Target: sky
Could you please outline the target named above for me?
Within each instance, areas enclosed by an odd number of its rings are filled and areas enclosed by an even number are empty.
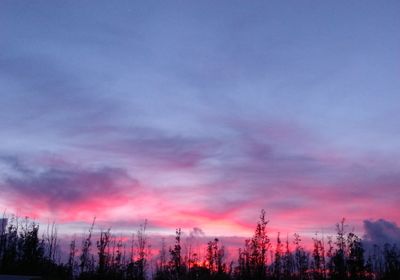
[[[400,210],[400,16],[400,1],[91,1],[17,1],[1,0],[0,9],[0,210],[44,221],[54,220],[66,231],[81,230],[96,216],[98,223],[129,231],[148,218],[150,231],[159,234],[173,234],[178,226],[187,231],[198,227],[205,235],[244,236],[252,233],[261,209],[265,209],[271,232],[312,234],[316,232],[329,232],[343,216],[357,231],[371,233],[373,224],[381,231],[394,226],[399,238]]]

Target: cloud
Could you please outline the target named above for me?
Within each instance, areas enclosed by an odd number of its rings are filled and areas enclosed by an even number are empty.
[[[18,206],[36,209],[38,213],[58,213],[73,222],[79,213],[100,214],[111,223],[128,224],[146,217],[159,228],[200,227],[208,233],[223,232],[233,234],[252,228],[260,208],[266,208],[272,226],[281,227],[282,232],[317,227],[322,223],[330,226],[344,216],[360,225],[364,219],[384,218],[399,221],[400,183],[398,157],[394,156],[399,141],[396,126],[398,97],[393,68],[387,67],[386,58],[395,50],[391,30],[398,18],[392,12],[382,20],[367,13],[368,23],[385,31],[376,33],[388,39],[383,53],[378,44],[368,44],[369,51],[359,54],[359,42],[350,41],[347,32],[370,36],[352,22],[353,18],[347,10],[339,17],[331,18],[325,4],[318,8],[322,13],[293,13],[283,5],[262,5],[257,7],[217,4],[210,10],[207,3],[185,6],[121,3],[114,5],[104,1],[95,6],[77,1],[60,4],[42,2],[32,4],[28,10],[24,5],[5,3],[0,28],[5,39],[1,41],[0,68],[0,122],[2,142],[0,153],[17,154],[29,160],[28,164],[14,156],[0,157],[0,208],[5,199]],[[60,154],[61,162],[43,163],[43,152]],[[364,56],[376,58],[375,69],[366,67]],[[338,29],[313,28],[329,24],[340,18]],[[340,52],[331,52],[337,45],[328,42],[346,39]],[[366,155],[371,147],[378,152],[369,159]],[[387,153],[378,155],[383,148]],[[385,98],[375,92],[385,93]]]
[[[400,245],[400,227],[396,223],[388,221],[383,219],[380,219],[375,221],[367,220],[363,221],[365,232],[364,239],[367,243],[372,244],[382,245],[386,243],[392,244],[396,244]]]
[[[217,153],[222,143],[211,136],[207,137],[201,137],[182,135],[154,127],[136,126],[130,127],[114,125],[93,125],[88,128],[78,125],[72,130],[67,132],[77,137],[76,142],[77,147],[92,151],[97,154],[101,154],[105,151],[116,156],[120,159],[128,159],[133,160],[140,165],[155,169],[161,169],[163,173],[167,170],[193,170],[201,166],[204,161],[214,157]]]
[[[118,194],[122,191],[117,183],[122,180],[131,182],[135,187],[138,183],[131,180],[124,170],[113,168],[104,168],[95,170],[51,169],[34,175],[21,178],[9,178],[5,181],[12,191],[21,195],[24,195],[32,199],[45,199],[51,207],[59,206],[66,203],[71,204],[87,199],[93,196],[100,196],[109,197]]]
[[[187,229],[198,227],[213,235],[223,232],[234,235],[251,233],[260,208],[266,209],[272,227],[288,233],[305,230],[314,231],[321,227],[334,229],[333,225],[342,217],[346,217],[358,227],[365,218],[374,219],[381,217],[396,220],[398,216],[396,209],[397,196],[387,196],[395,193],[398,176],[387,171],[385,159],[377,159],[373,162],[347,156],[338,152],[321,149],[316,150],[319,140],[306,129],[293,123],[275,121],[263,122],[237,120],[238,125],[215,121],[210,124],[211,129],[220,128],[224,130],[225,135],[182,135],[149,126],[100,125],[95,124],[86,130],[84,124],[78,124],[65,135],[75,139],[69,143],[78,148],[78,152],[60,154],[60,158],[48,158],[42,154],[24,155],[29,161],[27,165],[19,157],[3,156],[2,160],[13,172],[2,172],[2,190],[6,191],[7,199],[26,206],[28,198],[32,198],[28,205],[44,213],[54,213],[64,216],[64,222],[77,221],[77,216],[85,214],[86,219],[101,215],[101,219],[114,225],[128,226],[146,217],[160,231],[181,227]],[[86,167],[70,162],[85,162]],[[371,204],[381,205],[372,211]],[[108,163],[99,167],[99,163]]]
[[[203,236],[205,235],[204,231],[201,228],[195,227],[190,231],[189,236],[192,237]]]
[[[96,215],[96,212],[100,213],[110,207],[114,207],[124,203],[135,193],[139,187],[139,182],[128,174],[126,170],[119,168],[112,167],[86,168],[70,164],[63,163],[52,167],[44,166],[37,166],[34,168],[28,168],[22,161],[15,157],[2,158],[3,163],[9,164],[14,171],[7,174],[3,174],[3,181],[0,185],[0,189],[5,195],[6,199],[6,203],[14,207],[27,207],[32,208],[34,213],[51,212],[71,216],[80,212],[90,212]]]

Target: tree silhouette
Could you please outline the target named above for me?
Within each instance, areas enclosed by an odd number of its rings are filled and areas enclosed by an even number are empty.
[[[274,279],[280,280],[281,278],[282,280],[283,275],[282,270],[283,272],[282,255],[283,245],[280,238],[280,233],[278,232],[276,247],[275,251],[274,266],[273,271]]]
[[[267,234],[265,212],[262,211],[253,236],[245,241],[244,247],[239,249],[238,261],[232,273],[233,264],[227,265],[225,249],[218,237],[205,244],[203,257],[195,253],[189,254],[186,258],[182,258],[182,230],[177,228],[173,246],[169,250],[169,261],[165,241],[162,243],[155,273],[147,266],[151,261],[150,246],[146,232],[147,222],[140,226],[136,234],[136,239],[132,237],[131,249],[127,249],[126,243],[122,238],[112,234],[110,230],[95,232],[95,218],[91,225],[87,236],[83,238],[81,247],[78,253],[75,236],[71,241],[66,264],[60,262],[57,231],[54,223],[48,226],[41,238],[39,234],[39,224],[13,216],[9,220],[7,226],[0,231],[0,274],[19,274],[40,275],[44,279],[53,280],[153,280],[279,280],[319,280],[323,279],[364,280],[375,280],[400,279],[400,252],[396,244],[385,244],[382,248],[375,244],[366,254],[362,240],[354,232],[346,232],[345,219],[336,225],[336,238],[328,237],[326,249],[324,239],[317,235],[312,239],[313,247],[310,252],[303,248],[299,234],[294,234],[293,243],[294,247],[291,251],[288,235],[283,243],[279,233],[273,246],[276,250],[271,250],[272,244]],[[92,248],[93,243],[97,249],[96,253]]]
[[[301,240],[300,235],[296,233],[294,236],[295,252],[295,265],[296,275],[299,280],[307,279],[307,272],[309,264],[308,258],[308,254],[307,253],[301,245]]]
[[[323,242],[323,240],[319,239],[317,233],[313,239],[313,250],[312,254],[313,258],[313,278],[317,280],[324,279],[325,279],[325,267],[326,269],[325,262],[325,250]]]
[[[86,273],[92,272],[93,270],[92,257],[91,259],[90,251],[92,244],[92,236],[95,222],[96,218],[94,218],[91,226],[89,230],[89,233],[86,239],[82,242],[82,246],[80,260],[80,272],[82,276]]]

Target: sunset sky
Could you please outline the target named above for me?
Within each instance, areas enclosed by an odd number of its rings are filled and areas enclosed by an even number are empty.
[[[82,230],[95,215],[99,222],[121,230],[135,228],[147,217],[152,233],[174,234],[176,226],[188,231],[196,226],[207,235],[244,236],[251,234],[261,209],[266,209],[271,231],[308,234],[333,230],[335,224],[343,217],[359,231],[363,232],[363,222],[380,220],[400,224],[400,1],[40,1],[16,1],[0,0],[0,210],[29,216],[40,221],[54,220],[65,230]]]

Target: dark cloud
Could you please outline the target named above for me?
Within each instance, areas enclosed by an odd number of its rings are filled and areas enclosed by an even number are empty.
[[[21,160],[20,158],[14,155],[0,155],[0,162],[10,167],[10,169],[20,174],[28,174],[32,173],[32,170],[25,165]]]
[[[36,168],[27,168],[18,158],[11,159],[6,159],[6,163],[10,164],[11,168],[15,168],[15,174],[6,175],[0,188],[9,200],[16,202],[21,201],[30,201],[30,204],[51,209],[65,208],[67,206],[77,205],[86,201],[96,200],[100,202],[109,200],[121,196],[129,196],[129,192],[139,186],[138,181],[134,179],[123,169],[110,167],[94,168],[86,168],[70,165],[63,165],[52,167],[37,166]]]
[[[393,244],[400,244],[400,227],[396,223],[388,221],[383,219],[380,219],[376,221],[365,220],[364,223],[365,234],[364,238],[367,243],[373,244],[382,245],[386,243]]]
[[[190,231],[189,236],[192,237],[205,236],[205,235],[204,231],[200,228],[199,227],[195,227]]]
[[[198,167],[202,161],[213,157],[217,154],[222,142],[211,137],[203,137],[185,136],[166,132],[162,130],[149,127],[129,127],[107,126],[91,126],[93,127],[85,131],[79,127],[74,133],[79,133],[81,138],[85,138],[86,142],[80,145],[86,149],[101,151],[107,150],[121,157],[126,157],[133,158],[141,162],[145,165],[150,164],[156,166],[160,166],[166,169],[183,168],[181,169]],[[99,133],[103,134],[99,137]]]

